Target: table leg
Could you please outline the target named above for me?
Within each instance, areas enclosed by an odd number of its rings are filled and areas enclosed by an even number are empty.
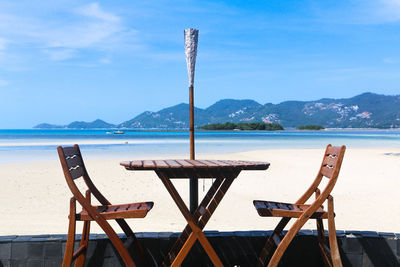
[[[221,179],[216,179],[214,183],[212,185],[203,199],[201,203],[194,213],[194,217],[195,221],[198,221],[201,216],[205,211],[205,209],[211,200],[215,193],[219,188],[222,183],[223,183],[224,179],[220,178]],[[166,257],[165,262],[167,261],[172,262],[190,234],[192,232],[190,226],[187,225],[184,230],[175,243]]]
[[[209,242],[202,231],[198,231],[200,232],[192,232],[182,247],[173,261],[170,265],[171,266],[180,266],[194,244],[197,239],[200,243],[211,260],[215,267],[216,266],[220,266],[222,267],[223,265],[222,263]]]
[[[191,233],[182,247],[179,251],[175,258],[170,261],[173,262],[174,265],[179,266],[181,265],[184,259],[187,255],[197,239],[197,238],[194,233]],[[163,265],[172,266],[172,264],[170,264],[166,265],[166,262],[164,261]]]
[[[196,210],[193,216],[191,215],[183,201],[167,176],[161,173],[157,173],[161,179],[188,222],[188,224],[168,254],[163,263],[164,266],[168,266],[171,263],[180,265],[195,242],[197,238],[212,261],[215,266],[222,264],[214,250],[202,231],[208,221],[232,183],[239,173],[238,172],[228,174],[222,173],[216,179]],[[191,217],[190,221],[187,219]]]

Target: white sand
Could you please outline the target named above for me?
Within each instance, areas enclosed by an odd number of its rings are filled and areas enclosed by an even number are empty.
[[[270,169],[266,171],[243,171],[233,184],[208,224],[206,230],[232,231],[247,230],[270,230],[276,225],[277,219],[259,217],[252,204],[252,200],[261,199],[293,202],[302,194],[313,180],[319,167],[324,149],[279,149],[247,152],[234,154],[206,156],[201,158],[214,159],[233,159],[267,161],[271,163]],[[399,148],[351,149],[347,150],[338,182],[334,190],[337,229],[400,232],[400,156],[395,154],[400,152]],[[58,159],[50,161],[31,161],[23,163],[0,163],[0,235],[45,234],[65,234],[67,230],[67,218],[71,194],[68,189]],[[95,183],[112,203],[119,203],[151,200],[155,202],[154,208],[145,219],[136,219],[128,220],[135,231],[181,231],[185,225],[184,219],[161,182],[153,172],[137,172],[127,171],[118,163],[131,158],[121,158],[97,159],[92,157],[86,157],[87,169]],[[175,184],[184,199],[188,199],[188,182],[184,180],[175,180]],[[315,229],[315,224],[309,221],[304,228]],[[202,180],[199,182],[200,195],[204,196]],[[91,231],[100,233],[101,229],[94,225]],[[206,180],[205,185],[207,190],[212,181]],[[395,153],[386,156],[385,153]]]

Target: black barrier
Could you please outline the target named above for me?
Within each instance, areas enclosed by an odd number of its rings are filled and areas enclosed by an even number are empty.
[[[342,260],[344,266],[400,266],[400,234],[388,233],[381,233],[366,231],[337,231],[338,242]],[[63,252],[65,247],[66,235],[14,236],[0,236],[0,267],[7,266],[61,266]],[[255,266],[256,258],[267,237],[272,231],[246,231],[230,232],[206,231],[206,235],[225,266]],[[280,266],[324,266],[317,243],[317,233],[313,230],[304,230],[299,232],[282,259]],[[90,236],[89,248],[87,254],[86,266],[124,266],[116,255],[111,244],[105,235],[95,234]],[[163,258],[178,237],[179,233],[162,232],[158,233],[153,232],[139,233],[137,234],[156,262],[161,263]],[[182,266],[213,266],[200,246],[195,244]],[[78,236],[76,242],[80,242],[80,236]]]

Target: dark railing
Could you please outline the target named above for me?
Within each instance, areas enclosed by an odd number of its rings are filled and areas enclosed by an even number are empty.
[[[400,234],[388,233],[381,233],[366,231],[337,231],[338,240],[343,266],[400,266]],[[0,236],[0,267],[7,266],[61,266],[62,258],[66,239],[66,235],[42,235],[38,236]],[[207,231],[206,235],[224,264],[228,266],[254,266],[257,256],[267,237],[272,231],[247,231],[229,232]],[[318,248],[316,231],[310,230],[302,230],[296,237],[282,259],[282,266],[323,266],[323,262]],[[86,266],[124,266],[116,255],[112,246],[105,235],[91,235],[87,257]],[[178,233],[162,232],[149,232],[137,234],[156,262],[160,263],[178,236]],[[184,262],[182,266],[213,266],[200,246],[195,245]]]

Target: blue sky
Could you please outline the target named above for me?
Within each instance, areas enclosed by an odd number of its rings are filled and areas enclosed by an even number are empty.
[[[0,1],[0,128],[29,128],[41,122],[64,124],[77,120],[91,121],[98,118],[113,123],[119,123],[132,118],[145,110],[156,111],[165,107],[188,101],[187,74],[184,52],[183,29],[192,27],[200,30],[195,82],[195,105],[204,108],[223,98],[253,99],[261,103],[277,103],[287,100],[313,100],[325,97],[336,98],[350,97],[367,91],[392,95],[400,93],[400,0],[309,1],[289,0],[241,1],[97,1],[42,1]]]

